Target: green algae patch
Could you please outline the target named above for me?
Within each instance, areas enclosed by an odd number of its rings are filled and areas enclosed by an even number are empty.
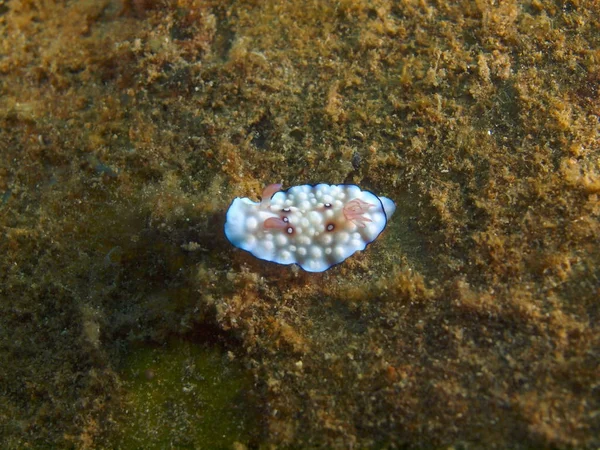
[[[237,361],[232,360],[232,353],[224,353],[222,349],[185,341],[174,341],[162,347],[143,347],[132,350],[121,371],[124,394],[124,400],[121,412],[117,417],[117,432],[108,444],[122,449],[146,448],[230,448],[251,442],[255,426],[252,406],[245,394],[252,381]]]

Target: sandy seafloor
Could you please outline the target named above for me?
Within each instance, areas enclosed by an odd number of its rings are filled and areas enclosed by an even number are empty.
[[[535,1],[321,0],[307,1],[95,0],[0,0],[0,448],[49,448],[497,448],[528,449],[599,448],[600,439],[600,5],[591,1]],[[395,200],[398,210],[384,233],[366,251],[321,274],[308,274],[297,268],[266,263],[232,247],[223,235],[224,213],[235,196],[258,199],[264,186],[276,182],[291,186],[308,183],[352,183]]]

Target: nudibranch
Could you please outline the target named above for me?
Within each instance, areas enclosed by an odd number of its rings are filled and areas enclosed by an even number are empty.
[[[281,191],[282,184],[271,184],[263,190],[261,202],[254,202],[247,198],[234,198],[226,214],[225,235],[233,245],[246,251],[261,259],[281,264],[297,264],[307,272],[321,272],[345,260],[357,251],[361,251],[380,235],[395,210],[395,202],[385,197],[379,197],[354,185],[334,185],[322,184],[297,186]]]

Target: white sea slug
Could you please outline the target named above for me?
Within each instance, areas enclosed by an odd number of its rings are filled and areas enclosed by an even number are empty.
[[[258,258],[281,264],[297,264],[307,272],[321,272],[362,250],[382,232],[396,208],[393,201],[385,197],[379,197],[354,185],[332,185],[322,184],[297,186],[281,192],[282,184],[271,184],[264,189],[261,202],[254,202],[247,198],[235,198],[228,209],[225,226],[225,235],[233,245],[249,252]]]

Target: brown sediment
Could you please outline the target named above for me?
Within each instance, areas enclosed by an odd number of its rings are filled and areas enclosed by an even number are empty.
[[[32,2],[0,2],[0,260],[0,405],[0,443],[9,448],[44,445],[90,447],[112,446],[128,391],[119,368],[140,342],[165,343],[178,336],[216,343],[250,372],[263,426],[244,445],[270,444],[303,447],[397,447],[594,448],[600,445],[600,404],[597,379],[600,366],[600,268],[599,17],[597,8],[581,2],[403,2],[354,0],[311,2],[130,1]],[[287,186],[310,183],[355,183],[395,200],[398,209],[383,235],[364,252],[320,275],[259,261],[232,248],[222,234],[225,210],[235,196],[258,198],[264,186],[275,180]]]

